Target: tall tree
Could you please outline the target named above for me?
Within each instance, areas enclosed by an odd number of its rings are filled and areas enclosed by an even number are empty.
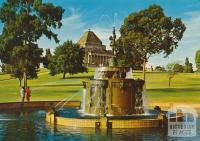
[[[142,11],[132,13],[126,17],[120,29],[121,37],[119,38],[120,42],[119,48],[124,48],[117,51],[117,53],[121,54],[121,50],[126,56],[127,53],[127,56],[131,54],[137,58],[137,60],[133,60],[133,62],[135,62],[142,59],[143,61],[143,76],[145,80],[145,67],[146,63],[151,55],[158,53],[163,53],[166,57],[173,52],[173,50],[177,48],[178,46],[178,41],[180,41],[186,28],[182,21],[178,18],[173,20],[172,18],[165,15],[163,9],[158,5],[152,5],[147,8],[148,9],[140,10]]]
[[[51,3],[43,3],[42,0],[6,0],[2,5],[0,12],[0,19],[4,25],[2,33],[0,37],[0,58],[2,62],[11,65],[21,73],[23,71],[24,85],[26,88],[27,82],[27,78],[33,78],[37,77],[37,70],[41,61],[42,55],[42,49],[38,48],[37,41],[43,34],[50,39],[54,39],[57,43],[58,41],[57,34],[53,33],[52,29],[60,28],[62,24],[61,23],[62,15],[64,11],[61,7],[52,5]]]
[[[185,60],[184,72],[187,73],[188,73],[189,69],[189,62],[190,64],[189,59],[187,56]]]
[[[195,55],[195,60],[197,71],[200,72],[200,50],[198,50]]]
[[[193,64],[191,63],[189,63],[188,69],[188,73],[193,73],[194,72],[193,69]]]
[[[63,73],[63,79],[65,79],[66,75],[66,73],[73,74],[75,74],[79,72],[87,72],[87,68],[85,67],[83,62],[84,56],[84,49],[79,47],[79,45],[77,44],[75,44],[71,41],[67,41],[63,43],[63,45],[58,46],[55,50],[53,59],[52,60],[50,64],[49,63],[50,74],[54,75],[59,73]]]
[[[193,67],[192,63],[189,62],[189,58],[187,57],[186,56],[185,62],[184,71],[182,72],[189,73],[193,73],[194,71],[193,72]]]

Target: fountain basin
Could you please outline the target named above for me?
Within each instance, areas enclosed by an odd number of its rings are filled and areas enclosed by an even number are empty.
[[[46,115],[46,121],[53,125],[60,125],[72,127],[81,127],[100,128],[162,128],[164,124],[165,120],[164,116],[163,114],[153,115],[144,115],[146,114],[140,115],[135,115],[115,116],[109,116],[111,115],[105,116],[100,116],[84,115],[80,114],[79,116],[75,114],[69,112],[68,115],[63,115],[56,112],[48,112]],[[65,111],[69,110],[70,112],[70,109],[65,110]]]

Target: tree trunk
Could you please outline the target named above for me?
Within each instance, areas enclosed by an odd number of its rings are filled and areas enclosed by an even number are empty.
[[[171,77],[169,77],[169,81],[168,86],[171,86]]]
[[[25,76],[23,76],[24,82],[24,87],[26,90],[27,86],[27,75],[25,71],[23,75]]]
[[[22,81],[23,80],[19,79],[19,84],[20,88],[22,85]]]
[[[143,79],[145,82],[146,76],[146,61],[144,59],[143,66]]]
[[[63,72],[63,79],[67,78],[66,77],[66,72]]]

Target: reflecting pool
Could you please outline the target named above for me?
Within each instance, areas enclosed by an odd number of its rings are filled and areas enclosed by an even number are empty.
[[[167,136],[167,130],[165,129],[115,129],[109,130],[105,129],[83,128],[73,128],[69,127],[59,126],[54,127],[45,122],[45,116],[46,110],[37,110],[31,109],[33,110],[26,110],[22,112],[18,111],[0,111],[0,141],[57,141],[65,141],[63,140],[70,141],[106,141],[135,141],[133,140],[140,141],[178,141],[200,141],[200,119],[197,120],[197,136],[192,138],[172,138]]]

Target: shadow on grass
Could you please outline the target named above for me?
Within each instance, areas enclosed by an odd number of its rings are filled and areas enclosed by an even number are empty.
[[[60,94],[60,92],[64,93],[68,93],[75,94],[83,92],[80,90],[54,90],[54,92],[59,92]]]
[[[88,79],[93,78],[93,75],[89,76],[73,76],[65,78],[66,79]]]
[[[189,78],[186,80],[191,81],[195,81],[200,82],[200,78]]]
[[[147,91],[156,92],[165,92],[163,93],[172,92],[185,92],[183,93],[188,92],[199,92],[200,95],[200,88],[159,88],[157,89],[147,89]]]
[[[0,81],[2,81],[11,80],[15,78],[8,78],[6,79],[0,79]]]
[[[65,87],[76,86],[83,86],[83,84],[52,84],[48,85],[44,85],[36,86],[37,87],[62,87],[67,86]]]

